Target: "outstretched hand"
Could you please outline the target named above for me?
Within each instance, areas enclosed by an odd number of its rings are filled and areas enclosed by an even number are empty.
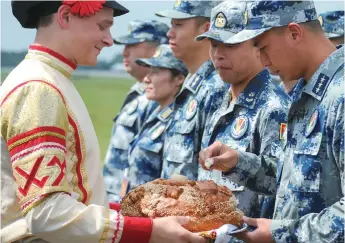
[[[207,148],[202,150],[199,154],[199,162],[202,168],[206,170],[218,170],[223,172],[227,172],[236,166],[236,165],[238,161],[238,153],[237,151],[218,141],[216,141],[211,145]]]
[[[259,218],[254,218],[244,217],[244,222],[248,224],[249,226],[253,226],[257,228],[252,232],[248,231],[234,235],[237,238],[242,240],[247,243],[273,243],[274,241],[272,238],[271,230],[270,229],[272,220],[271,219]]]
[[[149,243],[202,243],[206,243],[206,240],[197,233],[192,233],[181,226],[189,222],[189,217],[177,216],[169,216],[171,217],[157,218],[153,220],[153,228],[151,236]]]

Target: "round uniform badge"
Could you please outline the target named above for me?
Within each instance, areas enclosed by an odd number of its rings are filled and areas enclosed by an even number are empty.
[[[128,107],[127,112],[129,115],[133,114],[137,109],[139,103],[138,100],[134,99],[136,100],[134,100],[130,103]]]
[[[198,104],[197,100],[193,99],[188,103],[186,110],[185,111],[185,117],[187,120],[191,120],[189,119],[193,118],[196,113]]]
[[[305,129],[305,136],[307,137],[311,134],[315,127],[317,123],[318,117],[318,110],[315,110],[311,116],[309,121]]]
[[[249,121],[247,117],[243,116],[239,116],[241,117],[237,117],[233,123],[231,129],[231,135],[234,139],[238,139],[242,138],[244,134],[245,134],[248,129],[249,125]]]
[[[152,132],[151,139],[153,140],[157,139],[164,131],[165,130],[165,126],[163,125],[162,125],[158,127]]]

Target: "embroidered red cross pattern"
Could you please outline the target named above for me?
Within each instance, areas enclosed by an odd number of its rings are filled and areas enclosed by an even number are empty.
[[[54,166],[56,165],[60,168],[60,172],[58,176],[54,182],[53,181],[52,186],[58,186],[62,180],[65,174],[66,164],[65,160],[62,162],[59,161],[59,160],[55,155],[52,160],[46,165],[50,166]]]
[[[44,156],[40,156],[36,161],[33,166],[31,171],[29,174],[23,170],[18,166],[15,169],[20,175],[26,179],[26,182],[24,188],[22,187],[18,187],[18,191],[24,196],[26,196],[32,184],[33,184],[42,189],[45,185],[50,176],[49,175],[45,176],[44,176],[40,179],[37,178],[36,175],[39,169],[44,158]],[[53,166],[57,165],[60,169],[60,173],[56,179],[52,184],[52,186],[56,186],[59,185],[63,178],[65,174],[66,165],[65,161],[64,161],[60,163],[59,159],[55,156],[54,156],[51,161],[46,165],[49,166]]]

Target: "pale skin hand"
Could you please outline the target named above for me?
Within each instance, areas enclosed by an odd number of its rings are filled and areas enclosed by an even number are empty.
[[[181,226],[188,222],[189,218],[181,216],[172,216],[170,217],[159,218],[153,219],[153,227],[151,237],[149,243],[202,243],[206,243],[205,239],[196,233],[192,233]]]
[[[237,151],[218,141],[216,141],[211,145],[207,148],[200,151],[199,156],[199,162],[202,168],[209,171],[212,170],[218,170],[223,172],[227,172],[235,167],[238,161],[238,153]],[[206,166],[206,160],[210,160],[214,163],[209,167]]]
[[[272,220],[270,219],[260,218],[256,219],[254,218],[244,217],[244,222],[251,226],[257,227],[254,231],[250,232],[248,231],[234,235],[237,238],[242,240],[247,243],[274,243],[271,233],[270,229]]]

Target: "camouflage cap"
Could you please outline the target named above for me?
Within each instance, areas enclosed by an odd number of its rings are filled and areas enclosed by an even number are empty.
[[[114,38],[114,44],[135,44],[147,41],[155,42],[159,44],[164,44],[168,43],[167,33],[170,27],[166,24],[155,20],[146,21],[138,20],[134,20],[129,23],[128,33],[127,35]]]
[[[285,26],[292,22],[297,23],[302,23],[317,20],[317,13],[314,5],[314,1],[265,1],[259,0],[255,1],[246,1],[246,9],[244,13],[245,19],[245,24],[244,29],[235,35],[231,37],[223,43],[230,44],[235,44],[243,42],[252,39],[269,30],[272,28],[277,27]]]
[[[217,41],[223,42],[227,40],[244,29],[245,22],[245,18],[246,2],[242,1],[225,1],[213,8],[211,14],[211,24],[209,30],[203,34],[196,37],[197,42],[204,39],[204,38],[208,38],[213,39]]]
[[[331,11],[329,12],[321,13],[318,18],[323,29],[325,33],[328,38],[333,38],[340,37],[344,36],[344,11]]]
[[[175,4],[173,8],[174,9],[164,10],[157,13],[155,14],[160,17],[164,17],[176,19],[186,19],[200,16],[203,17],[210,17],[212,8],[219,4],[222,1],[208,1],[188,0],[176,0]]]
[[[187,68],[182,61],[178,59],[174,56],[172,51],[169,45],[164,44],[159,46],[158,46],[155,53],[152,58],[140,58],[136,59],[136,63],[141,66],[145,66],[162,68],[173,69],[180,71],[185,77],[188,73],[188,72]]]

